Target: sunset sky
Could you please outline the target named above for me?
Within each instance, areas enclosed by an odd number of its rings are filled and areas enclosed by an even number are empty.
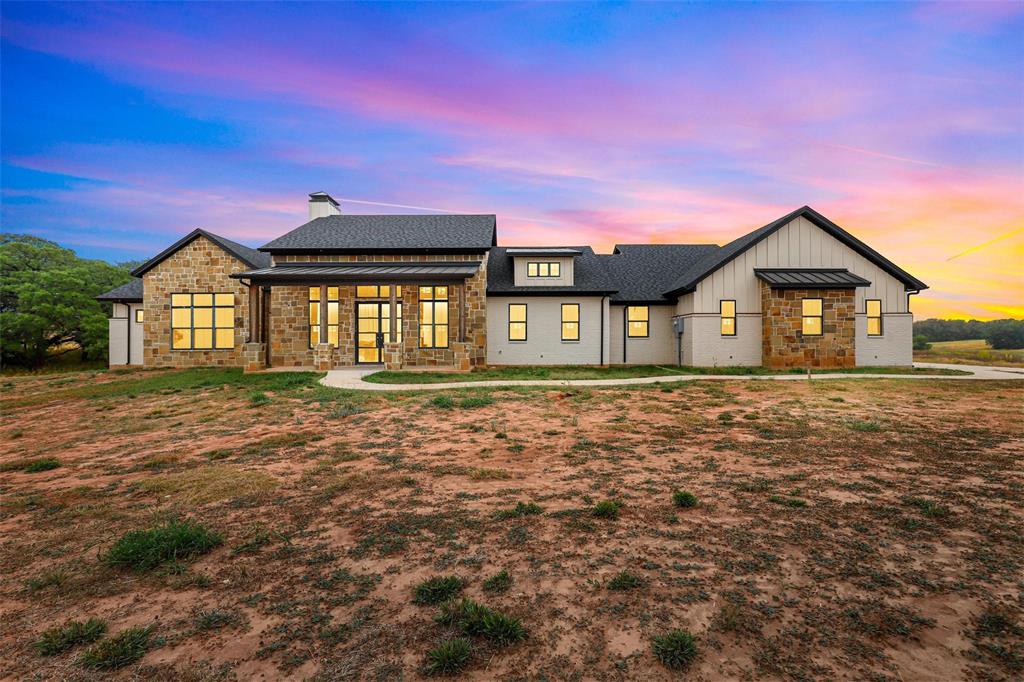
[[[321,189],[342,200],[343,212],[392,213],[426,209],[497,214],[502,244],[589,244],[606,253],[615,242],[724,243],[807,203],[932,286],[911,304],[916,317],[1024,317],[1024,4],[529,4],[4,4],[2,18],[2,231],[43,235],[88,256],[119,260],[147,258],[197,226],[257,246],[305,221],[307,193]]]

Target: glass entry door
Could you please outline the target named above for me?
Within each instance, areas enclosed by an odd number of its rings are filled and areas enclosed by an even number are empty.
[[[383,359],[383,345],[390,337],[390,302],[357,302],[356,307],[357,314],[356,335],[356,362],[360,364],[368,364],[381,363]],[[401,342],[402,316],[402,304],[397,302],[396,307],[397,341]]]

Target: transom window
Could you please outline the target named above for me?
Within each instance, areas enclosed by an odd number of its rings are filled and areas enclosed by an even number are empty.
[[[527,341],[527,304],[509,304],[508,309],[508,337],[509,341]]]
[[[882,336],[883,332],[881,302],[879,299],[868,299],[865,303],[867,322],[867,336]]]
[[[722,336],[736,336],[736,300],[721,300],[720,305],[721,327],[720,331]]]
[[[171,295],[171,347],[175,350],[225,350],[234,348],[234,293],[176,293]]]
[[[448,300],[449,294],[447,286],[420,286],[419,291],[419,343],[421,348],[447,348],[449,344],[448,323]]]
[[[811,298],[807,299],[802,299],[802,332],[804,336],[819,336],[823,334],[823,301],[819,298]]]
[[[309,339],[310,347],[316,346],[320,341],[322,314],[321,306],[326,304],[327,320],[326,330],[327,334],[327,342],[338,348],[339,343],[339,315],[340,287],[327,287],[327,296],[326,301],[321,300],[322,287],[309,287],[309,324],[310,334]]]
[[[561,341],[578,341],[580,338],[580,308],[579,304],[561,304]]]
[[[631,338],[644,338],[649,336],[649,306],[627,306],[627,335]]]
[[[390,286],[363,285],[356,287],[356,296],[359,298],[390,298]],[[396,286],[396,297],[402,297],[402,286]]]
[[[560,262],[527,262],[527,276],[531,278],[555,278],[560,277]]]

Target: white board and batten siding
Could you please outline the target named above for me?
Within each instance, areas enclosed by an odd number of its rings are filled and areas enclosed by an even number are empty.
[[[609,314],[607,298],[592,296],[487,296],[487,362],[491,365],[595,365],[608,362],[608,334]],[[510,341],[508,332],[509,304],[525,304],[527,308],[527,337],[525,341]],[[561,308],[562,303],[579,305],[580,328],[578,341],[562,341]],[[605,334],[602,339],[602,315]]]
[[[136,311],[142,310],[142,303],[113,303],[112,316],[108,319],[109,337],[109,350],[108,357],[110,366],[127,365],[143,365],[143,324],[135,321]]]

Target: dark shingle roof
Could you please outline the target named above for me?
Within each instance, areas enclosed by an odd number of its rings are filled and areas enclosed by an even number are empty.
[[[197,238],[203,236],[219,246],[229,254],[252,268],[270,267],[271,261],[270,256],[257,250],[230,240],[202,229],[196,229],[151,259],[142,264],[130,273],[134,276],[139,277],[160,263]]]
[[[496,244],[496,219],[494,215],[481,215],[435,214],[431,215],[335,215],[317,218],[260,247],[260,251],[277,252],[315,252],[319,251],[375,253],[386,252],[434,252],[463,253],[486,251]]]
[[[754,268],[755,276],[768,284],[773,288],[782,289],[854,288],[870,286],[871,282],[842,268]]]
[[[617,288],[600,259],[590,246],[554,247],[577,250],[580,254],[574,257],[574,282],[572,286],[514,286],[513,258],[506,247],[495,247],[491,249],[488,260],[488,278],[487,295],[517,295],[582,294],[599,295],[610,294]],[[512,247],[516,248],[533,248],[531,247]]]
[[[119,302],[124,301],[142,301],[143,295],[143,281],[139,278],[133,278],[132,280],[107,292],[96,297],[96,300],[105,301],[115,301]]]
[[[681,274],[667,290],[667,295],[673,296],[692,291],[698,282],[742,253],[798,217],[805,218],[903,283],[907,290],[924,290],[928,286],[894,264],[810,207],[805,206],[739,238],[702,258],[687,271]]]
[[[668,244],[632,244],[628,245],[616,245],[612,254],[598,256],[617,285],[618,292],[612,297],[612,302],[669,302],[673,300],[664,295],[681,272],[686,271],[704,256],[717,251],[720,247],[712,245]]]

